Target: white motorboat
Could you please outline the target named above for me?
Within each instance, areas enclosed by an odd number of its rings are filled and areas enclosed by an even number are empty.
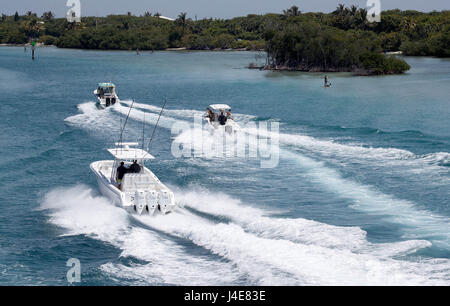
[[[230,134],[239,130],[239,126],[233,119],[230,115],[231,109],[228,105],[224,104],[212,104],[207,107],[207,112],[205,116],[205,120],[210,128],[211,131],[219,131],[226,132]],[[224,119],[221,123],[220,117],[222,113],[225,117],[225,121]]]
[[[120,101],[116,93],[116,88],[114,84],[112,83],[99,83],[97,89],[93,92],[97,97],[98,98],[100,107],[106,108],[107,107],[115,104],[116,103],[120,102]]]
[[[155,158],[144,150],[132,147],[138,145],[138,143],[126,143],[118,142],[115,148],[107,150],[114,156],[114,160],[106,160],[93,162],[90,166],[91,170],[95,173],[99,187],[103,195],[112,200],[114,204],[123,208],[132,213],[152,215],[156,213],[166,214],[174,210],[176,206],[173,192],[168,189],[156,176],[153,172],[144,166],[144,162]],[[117,169],[123,161],[126,167],[130,166],[135,159],[140,167],[140,171],[137,173],[130,170],[123,177],[120,184],[118,182]]]

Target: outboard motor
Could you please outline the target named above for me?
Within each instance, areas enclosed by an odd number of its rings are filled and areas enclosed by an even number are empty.
[[[153,215],[158,206],[158,193],[155,191],[148,191],[146,198],[147,208],[148,211],[150,215]]]
[[[162,190],[159,194],[159,201],[160,209],[161,213],[166,214],[171,211],[171,205],[173,202],[173,197],[174,199],[173,193],[167,190]]]
[[[225,130],[228,134],[232,134],[233,129],[231,125],[227,125],[225,126]]]
[[[143,215],[142,214],[146,207],[145,194],[145,192],[143,191],[139,191],[139,190],[135,192],[135,204],[136,210],[139,215]]]

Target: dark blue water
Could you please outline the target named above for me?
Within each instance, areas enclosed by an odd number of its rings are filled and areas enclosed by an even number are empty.
[[[0,284],[33,284],[66,285],[67,259],[80,259],[82,285],[146,284],[205,285],[238,284],[264,285],[333,284],[449,284],[450,276],[450,98],[450,60],[406,57],[412,68],[405,76],[353,77],[347,74],[330,74],[333,87],[321,88],[323,74],[264,72],[243,68],[255,59],[255,52],[142,52],[139,56],[132,52],[103,52],[39,48],[35,62],[22,48],[0,47],[0,171]],[[116,141],[131,100],[136,100],[125,134],[128,141],[140,140],[145,119],[147,141],[165,98],[168,103],[152,142],[151,153],[157,158],[148,165],[160,179],[174,190],[180,210],[168,216],[154,217],[135,217],[112,205],[100,195],[95,179],[89,168],[90,162],[110,158],[106,150]],[[198,134],[193,130],[177,137],[170,132],[175,123],[191,122],[210,103],[225,103],[232,106],[236,121],[244,127],[265,122],[279,121],[279,162],[275,168],[263,169],[259,158],[174,157],[170,150],[175,138],[194,143]],[[123,104],[104,110],[97,109],[92,92],[101,81],[114,81]]]

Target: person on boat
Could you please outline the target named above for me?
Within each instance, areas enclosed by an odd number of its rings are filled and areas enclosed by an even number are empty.
[[[329,76],[325,75],[324,80],[324,87],[329,87],[330,86],[328,82],[328,77]]]
[[[221,111],[221,113],[218,118],[218,120],[221,125],[225,125],[227,120],[227,117],[224,115],[224,111]]]
[[[137,160],[134,160],[132,165],[131,165],[129,169],[131,173],[139,173],[141,171],[141,167],[140,166],[137,162]]]
[[[208,117],[212,123],[213,120],[214,122],[214,113],[208,108],[207,107],[207,112],[206,117]]]
[[[229,119],[232,119],[231,114],[231,109],[229,109],[226,116],[228,120]]]
[[[120,191],[121,187],[122,180],[124,176],[128,171],[128,169],[124,166],[124,162],[121,162],[119,167],[117,168],[116,175],[116,180],[118,184],[118,188]]]

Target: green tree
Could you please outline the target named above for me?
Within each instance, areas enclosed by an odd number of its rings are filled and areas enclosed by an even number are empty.
[[[177,20],[176,18],[176,23],[182,27],[182,36],[184,36],[187,24],[187,13],[185,12],[183,12],[179,14]]]
[[[53,19],[54,18],[54,14],[50,11],[46,12],[44,12],[42,16],[43,19],[48,21]]]
[[[43,33],[45,29],[42,23],[36,19],[30,19],[32,20],[27,20],[23,22],[21,27],[22,27],[23,32],[30,38],[35,38],[39,37],[41,33]]]
[[[346,15],[345,14],[345,5],[343,4],[339,4],[335,11],[332,12],[333,15],[342,16]]]
[[[301,13],[298,7],[296,6],[292,6],[292,7],[286,10],[283,10],[284,15],[289,16],[299,16]]]

